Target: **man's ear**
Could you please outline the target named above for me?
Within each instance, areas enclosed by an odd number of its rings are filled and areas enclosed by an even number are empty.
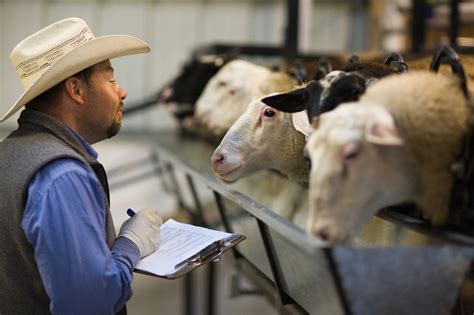
[[[84,83],[80,80],[74,77],[70,77],[65,80],[64,85],[66,93],[73,101],[81,105],[85,104],[84,103],[84,94],[85,90]]]

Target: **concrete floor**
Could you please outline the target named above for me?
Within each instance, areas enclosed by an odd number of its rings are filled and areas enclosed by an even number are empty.
[[[153,277],[139,274],[135,274],[133,285],[134,294],[127,305],[129,314],[134,315],[162,314],[171,315],[184,313],[184,279],[170,280]],[[123,221],[127,219],[125,210],[131,207],[138,210],[147,207],[153,207],[158,209],[164,218],[176,216],[176,201],[173,196],[167,195],[161,188],[159,178],[152,177],[126,185],[114,185],[114,179],[120,176],[119,171],[108,178],[111,184],[111,210],[117,230]],[[215,265],[217,271],[216,288],[217,299],[215,309],[215,314],[237,315],[244,314],[256,314],[260,315],[277,314],[278,312],[266,299],[259,295],[242,295],[235,297],[231,297],[230,284],[230,278],[233,273],[233,257],[231,253],[226,253],[225,257]],[[119,136],[100,143],[94,146],[99,153],[99,159],[108,172],[114,173],[114,169],[131,161],[141,160],[149,152],[149,148],[141,144],[127,142]],[[206,266],[193,271],[195,294],[193,310],[193,314],[205,314],[206,289],[205,282],[207,273]],[[252,290],[252,285],[244,278],[239,278],[241,285]]]

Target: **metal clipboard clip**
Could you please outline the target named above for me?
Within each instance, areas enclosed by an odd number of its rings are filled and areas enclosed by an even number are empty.
[[[212,243],[200,251],[196,254],[190,257],[175,265],[175,270],[179,271],[183,270],[186,272],[190,271],[208,262],[216,262],[220,260],[222,254],[229,249],[233,247],[245,239],[246,237],[242,235],[235,233],[221,240],[216,241]]]

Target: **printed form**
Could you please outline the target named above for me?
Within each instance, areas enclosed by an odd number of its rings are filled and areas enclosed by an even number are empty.
[[[140,260],[136,266],[136,269],[141,269],[160,276],[170,275],[176,271],[175,266],[203,249],[212,243],[232,235],[232,234],[182,223],[170,219],[160,227],[160,244],[158,250]]]

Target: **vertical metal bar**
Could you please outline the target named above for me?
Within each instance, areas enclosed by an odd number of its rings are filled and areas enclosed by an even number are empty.
[[[197,225],[203,226],[207,226],[205,223],[203,210],[202,207],[198,194],[193,181],[190,175],[186,173],[186,177],[188,184],[189,188],[190,188],[195,205],[195,210],[196,208],[197,213],[193,215],[193,223]]]
[[[153,152],[150,156],[150,158],[152,162],[154,174],[159,178],[164,191],[168,193],[171,191],[170,185],[167,182],[166,178],[165,173],[161,164],[161,162],[157,152],[153,150]]]
[[[188,273],[183,277],[185,277],[184,282],[184,315],[193,315],[194,305],[193,282],[193,278],[192,273]],[[179,186],[173,167],[170,163],[166,163],[164,166],[170,175],[170,177],[177,200],[178,198],[178,203],[181,208],[184,208],[184,200],[181,193]]]
[[[214,315],[215,314],[216,304],[216,297],[215,282],[216,266],[213,262],[209,262],[211,263],[208,263],[208,273],[207,302],[207,310],[206,314],[210,315]]]
[[[425,26],[426,8],[426,0],[412,0],[412,23],[411,27],[412,39],[412,53],[421,53],[424,49],[426,24]]]
[[[217,207],[221,217],[222,222],[227,233],[233,233],[233,230],[227,218],[226,213],[226,208],[224,204],[222,196],[217,192],[213,191]],[[240,273],[240,266],[239,262],[243,257],[235,248],[231,250],[234,256],[235,261],[234,265],[237,273]],[[239,286],[239,278],[233,275],[232,280],[232,289],[235,291],[240,291]]]
[[[224,205],[222,197],[218,192],[214,191],[213,192],[215,198],[216,204],[220,214],[222,222],[227,233],[233,233],[233,230],[228,220],[227,221],[226,210],[225,205]],[[242,256],[239,252],[234,249],[232,249],[232,253],[233,253],[235,259],[239,259],[243,257]]]
[[[450,25],[449,34],[450,44],[453,49],[457,49],[458,48],[457,41],[459,25],[459,0],[450,0]]]
[[[226,216],[226,209],[222,199],[222,196],[218,193],[215,191],[213,191],[214,196],[218,210],[220,214],[225,230],[229,233],[233,233],[232,230],[231,226]]]
[[[169,162],[165,164],[166,171],[170,174],[170,178],[174,189],[175,194],[178,200],[178,203],[179,207],[184,208],[185,208],[184,200],[182,196],[181,191],[179,188],[179,185],[176,176],[174,172],[173,166]]]
[[[343,288],[342,283],[341,277],[340,277],[337,266],[333,258],[330,248],[325,248],[324,250],[324,254],[327,260],[329,269],[331,270],[331,274],[333,278],[334,283],[344,310],[345,315],[350,315],[351,313],[348,301]]]
[[[276,254],[270,234],[268,228],[265,223],[260,220],[256,218],[261,236],[264,243],[265,250],[270,264],[271,269],[278,295],[280,299],[281,305],[296,304],[294,300],[288,295],[284,292],[283,287],[283,280],[281,268],[277,258]]]
[[[287,0],[287,22],[285,36],[285,45],[284,49],[287,59],[293,59],[297,57],[298,53],[298,26],[299,4],[299,0]]]
[[[184,277],[185,277],[184,282],[184,303],[185,301],[184,310],[184,314],[187,315],[192,315],[193,313],[194,308],[193,297],[194,297],[193,290],[193,279],[192,272],[188,272]]]
[[[207,275],[207,297],[206,314],[213,315],[215,312],[215,306],[216,302],[215,295],[215,266],[210,262],[207,267],[208,274]],[[186,178],[194,200],[197,215],[193,216],[194,224],[202,226],[206,226],[205,222],[204,217],[203,209],[195,186],[192,177],[188,174],[186,174]]]

